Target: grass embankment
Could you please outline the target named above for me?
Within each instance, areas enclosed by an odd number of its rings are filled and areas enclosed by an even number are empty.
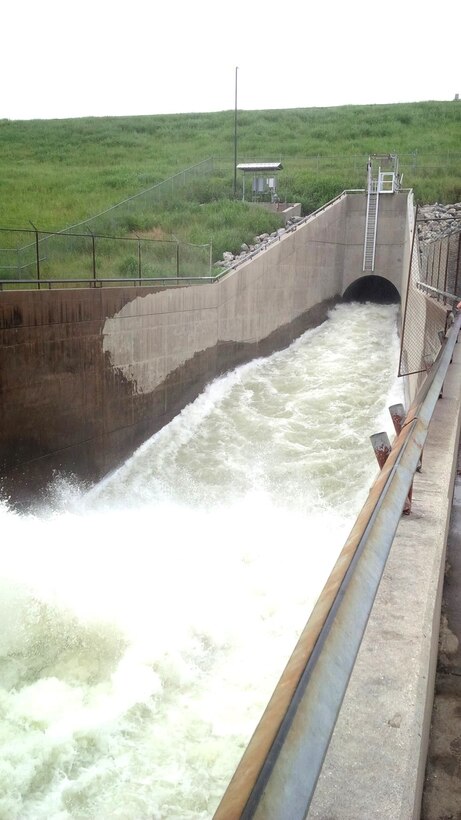
[[[213,243],[213,258],[219,258],[223,250],[236,250],[256,233],[276,227],[279,218],[230,200],[233,190],[234,111],[219,113],[26,121],[0,121],[0,227],[27,228],[32,221],[40,230],[59,230],[86,219],[210,156],[216,157],[212,176],[197,179],[174,199],[166,198],[134,213],[118,211],[117,234],[133,231],[157,231],[156,236],[176,237],[182,242]],[[366,159],[370,153],[398,153],[404,186],[414,188],[418,202],[451,202],[461,200],[460,105],[457,101],[329,108],[238,112],[238,161],[283,160],[283,170],[278,177],[280,199],[302,202],[304,213],[311,212],[346,188],[364,187]]]

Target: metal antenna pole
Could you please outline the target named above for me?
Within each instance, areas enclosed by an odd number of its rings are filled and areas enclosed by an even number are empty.
[[[236,197],[237,185],[237,86],[238,66],[236,66],[235,71],[235,95],[234,118],[234,173],[233,192],[234,198]]]

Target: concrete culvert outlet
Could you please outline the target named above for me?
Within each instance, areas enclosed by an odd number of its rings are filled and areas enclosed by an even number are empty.
[[[383,304],[400,303],[400,297],[396,288],[391,282],[384,278],[379,276],[370,275],[368,276],[360,277],[347,288],[343,295],[343,301],[372,302]]]

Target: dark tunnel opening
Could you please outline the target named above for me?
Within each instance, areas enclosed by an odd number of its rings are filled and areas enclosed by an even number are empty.
[[[343,301],[369,302],[373,302],[381,304],[391,304],[400,303],[400,296],[396,287],[389,281],[379,276],[370,275],[359,278],[348,287],[343,295]]]

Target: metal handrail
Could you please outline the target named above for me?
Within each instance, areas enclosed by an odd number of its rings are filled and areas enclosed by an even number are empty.
[[[146,277],[137,275],[132,277],[102,278],[74,278],[46,279],[42,278],[38,279],[12,279],[0,280],[0,291],[4,290],[4,286],[25,284],[30,285],[35,285],[39,289],[46,285],[51,290],[53,284],[63,288],[68,284],[82,285],[90,287],[102,287],[107,284],[117,284],[121,287],[125,287],[128,285],[141,286],[158,284],[157,285],[162,286],[176,284],[214,283],[219,277],[219,273],[218,275],[205,277],[201,276],[159,277]]]
[[[429,295],[435,294],[434,295],[442,297],[446,300],[452,302],[461,302],[461,296],[436,288],[423,282],[416,282],[416,287],[424,292],[428,291]]]
[[[319,215],[333,204],[341,200],[345,195],[353,193],[364,193],[365,189],[345,189],[338,195],[314,211],[301,218],[295,223],[288,228],[285,228],[281,234],[262,244],[257,248],[234,260],[228,264],[223,265],[223,272],[227,273],[238,268],[241,265],[249,261],[271,247],[282,238],[291,233],[296,232],[299,228],[304,226],[308,222]]]
[[[380,474],[375,482],[276,688],[214,816],[215,820],[231,820],[269,817],[273,820],[304,820],[312,798],[387,559],[426,439],[429,425],[444,381],[461,325],[461,314],[458,314],[424,383],[410,409],[402,429]]]

